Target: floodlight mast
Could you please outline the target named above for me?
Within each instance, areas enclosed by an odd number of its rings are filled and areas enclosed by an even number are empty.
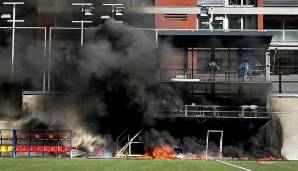
[[[80,23],[81,25],[81,46],[83,46],[84,42],[84,23],[92,23],[92,21],[87,21],[82,20],[78,21],[72,21],[72,23]]]
[[[115,8],[117,6],[124,6],[124,4],[118,3],[112,4],[114,3],[105,3],[101,5],[106,6],[111,6],[112,7],[112,11],[111,16],[112,14],[111,18],[114,18]]]
[[[81,27],[81,46],[83,46],[84,42],[84,24],[87,23],[93,23],[93,21],[79,20],[81,21],[75,20],[77,21],[72,21],[72,23],[80,23],[81,25],[80,29]],[[87,6],[91,6],[94,4],[92,3],[72,3],[73,6],[81,6],[82,10],[82,12],[84,11],[84,7]]]
[[[11,57],[11,81],[13,84],[14,80],[14,66],[15,50],[15,34],[16,22],[24,22],[24,20],[16,20],[16,5],[22,5],[25,3],[23,2],[3,2],[3,5],[12,5],[13,7],[13,16],[12,20],[7,20],[7,22],[12,22],[12,40]]]

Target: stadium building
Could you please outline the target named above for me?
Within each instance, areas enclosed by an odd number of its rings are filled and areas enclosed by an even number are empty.
[[[163,0],[149,1],[145,0],[91,1],[58,0],[54,1],[42,0],[31,0],[16,6],[16,19],[24,19],[24,23],[16,23],[15,67],[3,67],[2,75],[4,82],[0,88],[8,94],[2,98],[3,117],[5,121],[14,122],[20,119],[31,127],[60,127],[74,130],[85,126],[92,130],[83,132],[94,135],[98,131],[104,134],[109,133],[114,138],[127,129],[139,134],[139,129],[149,129],[166,130],[182,139],[185,135],[196,136],[207,141],[202,150],[208,155],[208,139],[215,135],[215,148],[210,150],[213,154],[243,157],[240,155],[257,156],[272,155],[280,158],[297,159],[298,155],[295,151],[298,140],[296,133],[297,109],[297,85],[298,25],[298,2],[291,0],[284,1],[264,0]],[[97,43],[96,37],[111,41],[112,51],[120,52],[127,47],[117,43],[131,40],[118,38],[118,34],[124,36],[121,25],[111,32],[99,30],[105,29],[104,22],[112,18],[116,24],[128,24],[132,26],[124,31],[144,30],[144,36],[137,34],[142,39],[151,39],[146,42],[156,56],[154,75],[158,81],[158,86],[144,83],[144,86],[157,92],[161,91],[158,87],[171,87],[171,95],[159,101],[161,105],[153,105],[154,110],[147,106],[154,100],[141,99],[136,92],[131,93],[125,88],[133,82],[126,83],[123,79],[133,77],[130,70],[120,69],[113,70],[114,63],[108,63],[112,69],[99,71],[103,72],[99,79],[95,69],[89,76],[77,72],[84,59],[81,54],[94,52],[93,45]],[[11,23],[5,21],[12,18],[11,12],[13,7],[8,5],[1,5],[1,22],[0,43],[4,50],[1,56],[7,56],[2,66],[11,66],[12,32]],[[150,111],[158,118],[155,125],[143,123],[144,118],[137,114]],[[135,137],[126,142],[119,142],[119,145],[125,145],[128,154],[133,155],[132,145],[140,142],[133,142]],[[152,142],[145,137],[139,140],[148,145]],[[175,96],[179,97],[179,104],[170,102]],[[146,50],[135,51],[136,54],[145,55]],[[100,46],[99,53],[104,53],[106,49]],[[247,154],[246,151],[254,151],[258,154]],[[82,60],[73,62],[72,56]],[[139,67],[136,65],[124,65],[124,67]],[[87,145],[80,138],[81,146]],[[137,113],[128,116],[118,114]],[[74,79],[88,76],[88,79]],[[143,107],[139,101],[145,100]],[[74,116],[79,119],[72,122]],[[103,115],[92,115],[99,112]],[[136,78],[144,78],[138,74]],[[132,84],[138,89],[138,84]],[[137,99],[131,101],[131,96]],[[77,120],[82,120],[79,125]],[[26,55],[26,59],[20,58]],[[93,113],[86,115],[81,113]],[[151,137],[148,132],[147,137]]]

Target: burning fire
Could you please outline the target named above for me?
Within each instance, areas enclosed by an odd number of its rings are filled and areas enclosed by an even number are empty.
[[[205,155],[205,153],[202,153],[199,155],[189,153],[185,154],[180,154],[182,153],[176,154],[175,152],[168,144],[164,144],[160,146],[158,146],[150,150],[146,147],[145,148],[145,155],[138,157],[139,160],[161,160],[173,160],[177,159],[186,160],[207,160],[207,158]]]
[[[250,158],[246,156],[243,156],[239,157],[239,160],[244,160],[245,161],[250,160]]]
[[[267,156],[269,157],[260,158],[256,160],[260,162],[265,161],[270,161],[283,160],[282,158],[272,157],[274,156]]]
[[[202,153],[199,158],[201,160],[207,160],[207,159],[206,155]]]
[[[152,151],[152,155],[154,159],[163,160],[170,160],[174,159],[174,153],[172,149],[169,145],[165,144],[164,144],[159,147],[155,147]]]

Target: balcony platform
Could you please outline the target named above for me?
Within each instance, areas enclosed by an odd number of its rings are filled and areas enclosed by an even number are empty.
[[[180,81],[164,80],[159,81],[162,83],[166,83],[181,84],[190,84],[188,83],[196,84],[213,84],[211,83],[220,84],[271,84],[271,82],[269,81],[257,81],[259,82],[255,81]]]
[[[260,107],[253,105],[248,106],[248,105],[241,106],[237,107],[221,106],[212,105],[208,106],[200,105],[185,105],[183,109],[173,110],[167,110],[163,111],[163,114],[159,117],[166,118],[196,118],[217,119],[271,119],[272,115],[271,110],[265,107]]]

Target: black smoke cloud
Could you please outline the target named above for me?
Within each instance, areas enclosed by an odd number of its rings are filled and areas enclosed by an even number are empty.
[[[89,92],[101,94],[101,98],[97,99],[97,103],[102,103],[107,110],[110,106],[119,107],[123,109],[120,113],[127,114],[127,112],[138,113],[143,115],[143,122],[149,124],[153,123],[153,118],[159,115],[163,101],[169,102],[169,105],[180,105],[182,104],[179,98],[179,92],[175,92],[168,84],[160,84],[157,74],[157,62],[159,55],[156,47],[155,40],[148,36],[146,32],[129,28],[128,26],[116,24],[112,21],[108,21],[103,29],[97,32],[91,34],[93,40],[87,41],[83,48],[76,53],[66,53],[58,49],[53,61],[53,74],[52,90],[57,91],[64,91]],[[70,48],[66,51],[72,51]],[[109,114],[109,111],[103,112]]]
[[[157,69],[159,54],[156,47],[155,40],[144,31],[132,29],[125,25],[116,24],[112,21],[108,21],[101,30],[90,33],[86,33],[87,37],[84,46],[80,48],[72,46],[68,44],[64,44],[64,48],[53,48],[52,52],[51,71],[51,92],[59,92],[60,96],[43,96],[37,101],[39,109],[41,113],[36,114],[36,109],[21,112],[17,110],[18,119],[22,120],[23,127],[32,128],[50,128],[63,127],[73,129],[76,136],[80,138],[75,141],[83,145],[90,144],[94,144],[100,148],[108,145],[110,141],[103,137],[111,137],[108,135],[116,135],[127,128],[137,129],[141,128],[145,125],[152,125],[158,117],[165,103],[169,106],[180,106],[182,103],[179,97],[179,93],[166,84],[159,84]],[[17,96],[21,96],[21,90],[31,91],[42,90],[43,62],[43,47],[27,34],[18,33],[16,37],[17,41],[15,75],[15,83],[23,86],[18,88]],[[6,63],[1,70],[3,72],[1,85],[10,84],[10,38],[5,39],[6,45],[1,47],[2,64]],[[93,142],[82,141],[83,137]],[[11,105],[10,108],[13,109],[17,106]],[[8,113],[5,115],[9,116],[12,114]],[[86,136],[82,136],[83,131]],[[89,147],[86,149],[95,149]],[[69,92],[71,96],[67,95]]]

